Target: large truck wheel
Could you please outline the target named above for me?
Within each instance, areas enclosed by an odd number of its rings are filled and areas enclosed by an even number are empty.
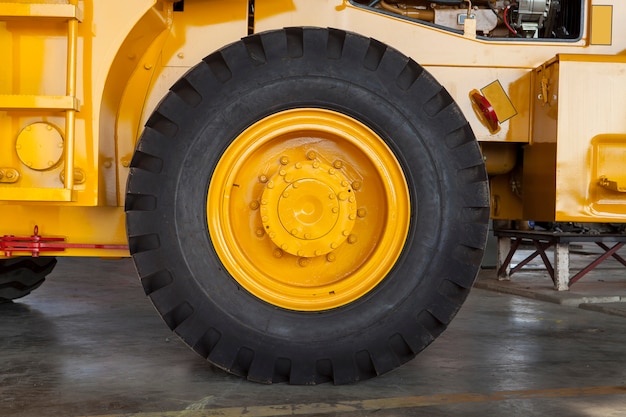
[[[5,303],[25,296],[40,286],[45,281],[45,277],[52,271],[57,262],[56,258],[50,257],[31,258],[29,257],[20,257],[0,260],[0,303]]]
[[[488,187],[482,157],[470,127],[448,93],[422,67],[390,47],[355,34],[333,29],[290,28],[248,37],[208,56],[175,84],[148,121],[131,164],[126,204],[129,245],[144,288],[164,320],[191,348],[217,366],[254,381],[312,384],[328,381],[347,383],[380,375],[413,358],[443,331],[467,296],[481,262],[488,224]]]

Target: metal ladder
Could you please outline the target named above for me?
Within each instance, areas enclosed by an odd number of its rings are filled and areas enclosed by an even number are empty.
[[[69,0],[68,4],[48,3],[26,3],[8,2],[0,0],[0,21],[8,21],[28,19],[67,21],[67,51],[66,92],[65,96],[31,95],[0,95],[0,111],[27,111],[31,110],[52,111],[61,111],[65,113],[65,128],[63,134],[65,142],[64,151],[64,179],[62,188],[0,187],[0,200],[13,201],[72,201],[72,191],[74,184],[74,162],[75,118],[80,104],[76,94],[78,34],[78,23],[83,20],[83,14],[77,0]]]

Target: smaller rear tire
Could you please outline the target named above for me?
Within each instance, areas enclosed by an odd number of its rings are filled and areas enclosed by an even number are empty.
[[[45,281],[45,277],[52,271],[57,262],[56,258],[40,258],[20,257],[0,260],[0,303],[5,303],[26,296],[41,285]]]

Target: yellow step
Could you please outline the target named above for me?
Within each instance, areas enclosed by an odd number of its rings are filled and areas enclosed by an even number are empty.
[[[0,20],[10,20],[24,18],[33,18],[48,19],[67,20],[74,19],[79,21],[83,21],[83,12],[77,5],[67,4],[43,3],[24,3],[0,2]]]
[[[33,188],[9,186],[10,187],[0,187],[0,201],[37,201],[41,202],[44,201],[67,202],[72,201],[72,191],[64,188]]]
[[[31,109],[46,110],[72,110],[79,111],[80,102],[76,97],[66,96],[51,96],[29,95],[0,95],[0,110],[27,110]]]

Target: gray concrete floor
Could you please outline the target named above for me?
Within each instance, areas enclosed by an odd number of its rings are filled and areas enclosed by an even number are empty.
[[[607,417],[626,416],[626,317],[578,308],[576,303],[560,303],[531,296],[533,287],[551,292],[550,281],[539,269],[518,273],[523,283],[498,283],[493,270],[482,271],[478,285],[490,290],[476,288],[447,331],[412,362],[382,377],[349,386],[324,385],[309,387],[254,384],[226,374],[204,362],[169,332],[143,293],[130,260],[60,259],[57,267],[43,286],[19,302],[0,306],[0,416],[198,417],[207,416],[374,416],[538,416]],[[611,276],[609,292],[626,292],[626,270],[610,266],[584,278],[591,287],[603,286]],[[497,290],[498,284],[527,290],[524,297]]]

